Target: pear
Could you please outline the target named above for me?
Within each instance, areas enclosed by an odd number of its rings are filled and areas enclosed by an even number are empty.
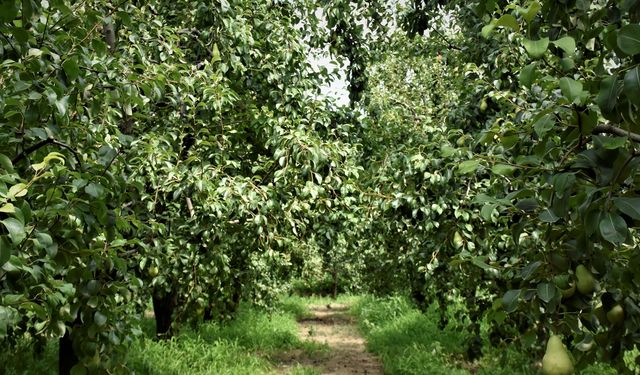
[[[617,304],[610,309],[606,314],[606,316],[608,320],[611,324],[616,325],[622,323],[624,320],[624,310],[621,305]]]
[[[464,245],[464,241],[461,235],[457,230],[454,234],[454,236],[452,242],[455,248],[458,249],[462,247]]]
[[[569,375],[573,373],[573,363],[560,337],[553,334],[549,339],[547,345],[546,352],[542,360],[542,370],[545,375]]]
[[[150,277],[156,277],[159,273],[159,268],[156,266],[152,266],[148,268],[148,273]]]
[[[480,108],[480,112],[485,112],[487,110],[488,106],[488,104],[485,98],[484,98],[480,101],[479,110]]]
[[[572,297],[574,295],[576,288],[575,282],[571,281],[568,275],[557,275],[552,278],[554,283],[558,288],[561,292],[562,296],[564,299]]]
[[[576,286],[574,282],[571,282],[570,286],[566,289],[562,289],[561,291],[562,297],[563,299],[567,299],[571,297],[575,294]]]
[[[584,295],[588,295],[594,291],[595,287],[595,279],[589,270],[582,264],[577,266],[575,272],[577,280],[577,288],[580,293]]]

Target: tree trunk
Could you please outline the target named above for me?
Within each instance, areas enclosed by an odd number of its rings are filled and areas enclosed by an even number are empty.
[[[204,312],[203,321],[207,322],[213,320],[213,307],[210,303],[205,309]]]
[[[338,273],[336,267],[334,267],[332,273],[333,282],[333,286],[332,295],[333,299],[336,299],[338,290]]]
[[[171,337],[171,327],[175,308],[177,304],[177,295],[174,291],[169,292],[154,290],[152,298],[156,324],[156,333],[157,337],[166,339]]]
[[[79,363],[79,360],[75,353],[73,349],[73,345],[69,329],[67,329],[63,337],[59,338],[59,375],[69,375],[73,366]]]

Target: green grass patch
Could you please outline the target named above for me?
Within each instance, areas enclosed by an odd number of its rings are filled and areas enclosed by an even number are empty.
[[[274,365],[267,359],[272,355],[285,350],[299,349],[311,353],[324,350],[321,345],[301,342],[298,337],[295,315],[301,311],[300,307],[292,303],[283,306],[283,310],[276,313],[270,313],[243,306],[234,320],[221,323],[204,323],[195,330],[185,330],[172,340],[164,341],[157,341],[147,338],[141,340],[134,345],[130,353],[128,367],[137,374],[158,374],[162,375],[181,374],[268,374]],[[302,368],[294,370],[299,374],[313,374],[307,369]]]
[[[447,374],[451,375],[468,374],[468,371],[456,367],[454,359],[464,347],[463,343],[465,338],[461,333],[450,330],[439,330],[435,319],[430,318],[431,314],[423,314],[418,310],[404,297],[397,296],[385,298],[364,297],[355,305],[352,311],[358,317],[359,325],[367,340],[367,348],[381,358],[387,374]]]
[[[152,374],[165,375],[192,374],[196,375],[213,374],[266,373],[270,364],[264,359],[259,358],[249,353],[236,342],[223,340],[212,341],[210,337],[195,333],[183,334],[174,339],[166,341],[154,341],[147,339],[133,346],[128,363],[128,367],[137,374]]]
[[[23,339],[18,341],[14,347],[8,350],[9,345],[0,341],[0,346],[7,349],[0,351],[0,374],[11,375],[34,375],[57,374],[58,366],[58,348],[57,341],[50,341],[42,348],[36,352],[33,341],[27,339]]]
[[[134,341],[130,349],[126,366],[129,372],[142,375],[205,374],[272,374],[275,364],[269,358],[276,358],[278,353],[290,350],[301,350],[309,357],[326,355],[327,346],[310,342],[303,342],[299,339],[296,318],[307,313],[304,300],[296,298],[286,299],[272,313],[243,305],[234,320],[223,322],[202,323],[197,329],[184,329],[171,340],[158,341],[153,338],[155,325],[152,318],[143,319],[142,323],[144,336]],[[13,350],[0,352],[0,373],[9,375],[52,374],[57,373],[57,341],[53,340],[46,345],[41,353],[35,354],[30,340],[21,340]],[[292,374],[305,375],[313,375],[318,374],[315,369],[298,366],[292,370]]]
[[[463,305],[454,303],[448,307],[447,315],[450,323],[443,329],[438,329],[438,304],[431,305],[425,313],[420,312],[405,296],[396,296],[381,298],[368,296],[360,299],[351,311],[359,319],[359,326],[368,342],[367,348],[380,357],[385,369],[385,374],[396,375],[442,374],[451,375],[467,375],[473,373],[483,375],[533,375],[539,373],[530,354],[518,350],[514,347],[504,348],[494,348],[489,345],[484,345],[482,358],[473,364],[464,360],[464,352],[471,334],[464,329],[467,321],[456,321],[454,317],[467,318],[456,312]],[[614,375],[616,371],[604,364],[594,364],[581,371],[580,374],[589,374]]]

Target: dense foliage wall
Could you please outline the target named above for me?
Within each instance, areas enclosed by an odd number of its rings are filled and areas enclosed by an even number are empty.
[[[326,273],[335,293],[339,283],[380,293],[408,291],[423,308],[437,300],[445,326],[444,309],[452,295],[465,298],[471,330],[480,336],[480,320],[491,323],[491,345],[515,344],[538,353],[549,335],[562,333],[579,366],[599,359],[614,363],[621,371],[630,366],[623,357],[637,346],[640,323],[637,235],[640,207],[637,187],[640,91],[640,1],[415,1],[404,4],[378,1],[135,1],[1,0],[0,11],[0,340],[9,344],[28,339],[36,346],[59,339],[61,373],[126,372],[126,347],[139,330],[139,320],[152,299],[158,337],[168,337],[184,323],[232,317],[241,299],[266,306],[295,277]],[[349,108],[338,108],[315,94],[333,77],[325,67],[310,66],[309,56],[324,49],[345,64],[351,100]],[[483,343],[479,339],[469,343],[468,359],[479,356]]]
[[[9,343],[29,337],[40,343],[60,338],[60,372],[127,371],[123,356],[151,297],[159,336],[167,336],[183,321],[232,317],[241,298],[265,305],[303,266],[308,254],[318,252],[313,236],[324,237],[323,226],[332,226],[358,175],[357,149],[335,136],[340,126],[327,103],[314,99],[317,88],[328,77],[326,70],[312,69],[307,60],[311,50],[305,40],[313,37],[318,19],[305,13],[311,6],[257,1],[216,2],[2,1],[0,7],[0,127],[0,155],[2,174],[0,185],[0,339]]]
[[[634,270],[640,259],[637,250],[638,207],[638,105],[639,3],[635,1],[599,1],[445,2],[415,1],[399,17],[403,31],[370,69],[370,88],[367,92],[367,129],[362,138],[371,179],[365,182],[374,194],[367,197],[373,207],[370,221],[370,272],[395,268],[394,278],[383,270],[373,284],[385,290],[408,286],[417,302],[425,304],[437,299],[443,308],[451,295],[459,294],[467,303],[474,331],[478,332],[481,318],[494,324],[490,337],[493,345],[516,344],[541,351],[547,336],[562,333],[579,366],[598,358],[616,364],[621,371],[628,367],[623,354],[636,347],[638,334],[638,280]],[[477,342],[471,342],[467,352],[471,359],[478,354]]]

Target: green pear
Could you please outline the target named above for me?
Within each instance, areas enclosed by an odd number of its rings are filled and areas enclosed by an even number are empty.
[[[606,314],[606,316],[608,320],[611,324],[616,325],[622,323],[624,320],[624,310],[621,305],[617,304],[610,309]]]
[[[457,230],[454,234],[454,236],[452,242],[455,248],[458,249],[462,247],[464,245],[464,241],[461,235]]]
[[[554,335],[549,338],[545,354],[542,361],[542,370],[545,375],[569,375],[573,373],[573,363],[560,337],[555,335]]]
[[[595,279],[589,270],[585,266],[581,264],[582,265],[578,265],[575,271],[577,280],[577,288],[580,293],[584,295],[588,295],[594,291],[596,286]]]
[[[488,104],[485,98],[481,99],[479,107],[480,111],[481,112],[485,112],[487,110],[488,106]]]
[[[570,286],[568,288],[564,289],[561,290],[562,298],[565,299],[571,298],[575,293],[576,289],[576,286],[574,282],[571,282]]]
[[[563,274],[565,275],[557,275],[553,277],[553,281],[560,291],[564,300],[571,297],[574,295],[576,288],[575,282],[571,280],[569,275]]]
[[[148,268],[148,273],[150,277],[156,277],[159,273],[159,268],[156,266],[152,266]]]

